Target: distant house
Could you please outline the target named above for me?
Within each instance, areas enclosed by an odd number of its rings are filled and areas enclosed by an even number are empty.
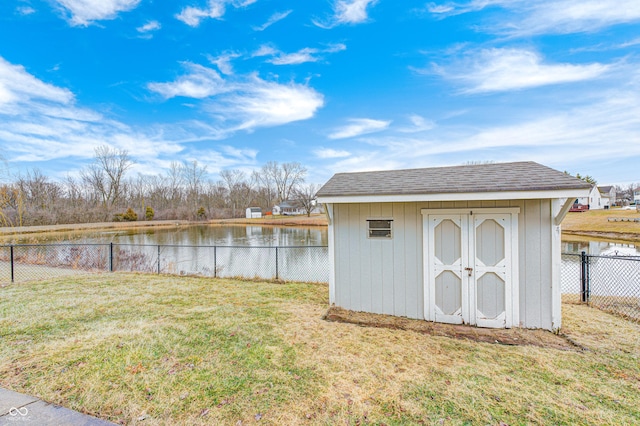
[[[640,188],[636,188],[633,192],[633,200],[636,205],[640,204]]]
[[[300,215],[306,213],[300,203],[294,200],[286,200],[281,203],[277,205],[272,208],[272,215]]]
[[[329,304],[349,310],[401,316],[431,321],[499,328],[522,327],[555,330],[561,326],[561,302],[560,269],[561,261],[560,224],[576,198],[589,196],[591,185],[567,174],[532,162],[509,163],[335,174],[318,192],[318,202],[324,203],[329,221]]]
[[[262,212],[261,208],[257,207],[248,207],[246,210],[246,218],[250,219],[257,218],[261,218],[262,216]]]
[[[599,186],[598,189],[601,195],[603,206],[606,209],[610,208],[616,201],[616,196],[617,194],[614,186]]]
[[[578,205],[588,206],[587,209],[593,210],[604,209],[603,201],[600,192],[597,186],[593,185],[590,190],[588,196],[578,198],[576,202]]]

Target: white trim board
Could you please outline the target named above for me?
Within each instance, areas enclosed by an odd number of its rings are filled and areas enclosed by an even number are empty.
[[[388,202],[415,202],[438,201],[472,201],[505,200],[540,199],[578,198],[588,196],[589,190],[574,189],[576,190],[533,191],[478,192],[452,193],[420,194],[399,194],[377,195],[356,195],[334,196],[322,196],[318,197],[318,202],[323,203],[365,203]]]

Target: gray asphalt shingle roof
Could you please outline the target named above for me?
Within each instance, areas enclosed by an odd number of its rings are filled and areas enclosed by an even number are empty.
[[[591,185],[570,175],[534,162],[513,162],[428,168],[335,174],[318,192],[318,197],[411,194],[432,194],[519,191],[545,191],[579,189],[589,189]]]

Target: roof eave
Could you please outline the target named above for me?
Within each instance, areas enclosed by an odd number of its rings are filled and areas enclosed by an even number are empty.
[[[590,188],[580,188],[576,189],[545,190],[531,191],[509,191],[487,192],[443,193],[415,194],[360,195],[318,195],[318,202],[327,204],[332,203],[362,203],[385,202],[416,202],[439,201],[474,201],[497,200],[534,199],[559,199],[584,197],[588,196],[590,192]]]

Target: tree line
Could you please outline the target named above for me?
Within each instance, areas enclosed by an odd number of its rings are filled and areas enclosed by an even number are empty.
[[[294,200],[309,213],[313,205],[319,186],[305,183],[307,169],[298,162],[285,163],[269,162],[250,174],[237,169],[220,171],[220,179],[216,181],[210,179],[206,167],[196,161],[186,162],[173,162],[163,174],[130,176],[130,170],[134,163],[126,150],[120,150],[105,146],[96,147],[93,161],[81,170],[78,176],[67,176],[63,181],[55,181],[36,169],[13,176],[8,173],[6,165],[0,174],[0,226],[20,226],[99,222],[104,221],[145,219],[168,220],[180,219],[191,220],[243,217],[248,206],[259,207],[268,212],[273,206],[287,200]]]

